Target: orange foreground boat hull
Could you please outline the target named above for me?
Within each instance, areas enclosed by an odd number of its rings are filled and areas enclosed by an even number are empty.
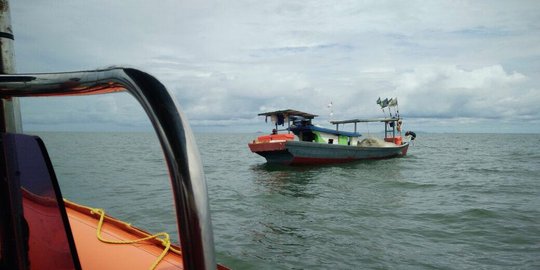
[[[159,240],[147,240],[143,242],[134,244],[113,244],[101,242],[96,235],[100,215],[92,214],[89,209],[66,201],[66,211],[72,231],[79,258],[83,269],[149,269],[161,254],[165,248]],[[101,230],[102,237],[108,240],[117,241],[126,241],[133,240],[145,237],[150,234],[106,215],[104,224]],[[183,269],[182,256],[169,251],[165,257],[161,260],[155,269]],[[172,247],[179,250],[181,248],[173,244]]]

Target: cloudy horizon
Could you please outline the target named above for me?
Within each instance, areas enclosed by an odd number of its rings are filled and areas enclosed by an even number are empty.
[[[401,114],[406,120],[406,129],[433,132],[483,132],[540,133],[540,91],[540,1],[367,1],[270,1],[188,1],[166,0],[154,5],[148,1],[111,2],[107,1],[48,3],[37,1],[11,1],[11,10],[17,71],[21,73],[87,70],[111,66],[131,66],[148,72],[163,82],[176,97],[194,130],[223,131],[258,131],[267,127],[257,114],[266,111],[291,108],[321,115],[321,124],[330,119],[328,104],[333,103],[334,119],[382,117],[382,111],[375,102],[378,97],[398,97]],[[112,94],[104,96],[32,99],[21,100],[24,130],[141,130],[150,126],[142,110],[128,94]]]

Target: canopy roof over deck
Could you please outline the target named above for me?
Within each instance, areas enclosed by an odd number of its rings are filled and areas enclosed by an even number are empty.
[[[365,122],[395,122],[401,120],[401,118],[375,118],[373,119],[356,119],[344,120],[334,121],[330,121],[330,123],[335,125],[342,124],[354,123]]]
[[[319,115],[316,115],[308,113],[290,109],[285,109],[287,110],[281,110],[269,112],[260,113],[257,115],[262,116],[267,116],[278,115],[282,115],[286,117],[291,116],[300,116],[306,119],[312,119],[318,116]]]

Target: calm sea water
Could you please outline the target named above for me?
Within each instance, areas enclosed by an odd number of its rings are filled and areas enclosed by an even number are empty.
[[[247,145],[257,134],[196,134],[206,174],[218,262],[237,269],[540,269],[540,135],[462,134],[420,134],[406,158],[360,162],[334,166],[310,167],[283,167],[266,165],[263,158],[249,152]],[[168,179],[157,138],[152,133],[38,133],[47,145],[65,197],[90,206],[104,208],[112,215],[152,232],[167,231],[177,236]]]

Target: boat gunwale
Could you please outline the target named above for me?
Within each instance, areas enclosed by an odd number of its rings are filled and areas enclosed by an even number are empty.
[[[367,150],[392,149],[402,149],[407,146],[410,144],[406,142],[405,142],[401,145],[393,144],[396,146],[386,146],[382,147],[372,146],[359,146],[349,145],[335,144],[319,143],[315,142],[297,141],[286,141],[286,145],[289,144],[296,145],[296,144],[304,146],[317,147],[323,146],[330,148],[346,148],[362,150]]]

